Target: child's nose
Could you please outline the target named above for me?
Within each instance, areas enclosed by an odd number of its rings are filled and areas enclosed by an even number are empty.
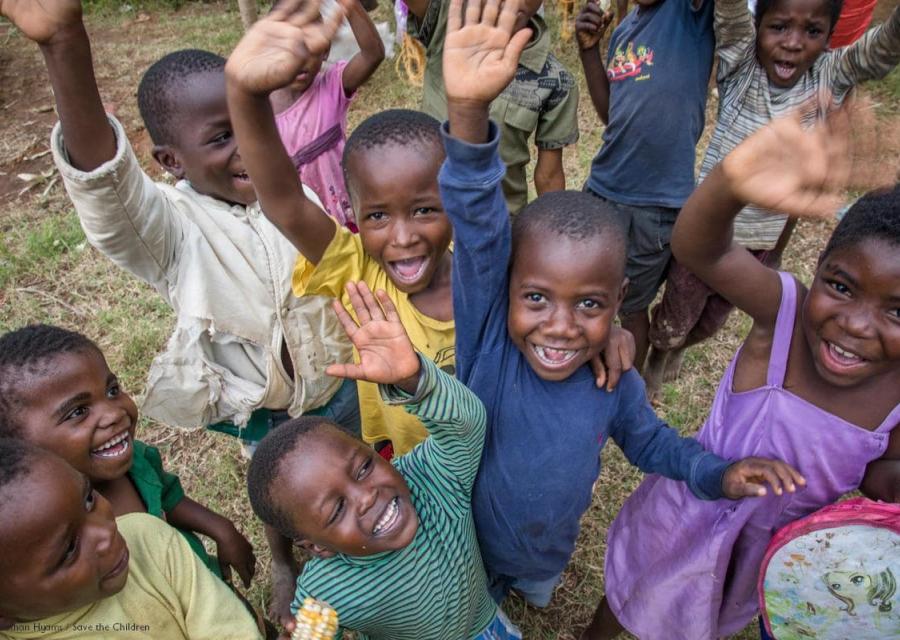
[[[396,246],[404,247],[409,246],[415,243],[417,236],[412,226],[403,220],[398,220],[394,225],[392,237],[392,243]]]
[[[100,413],[98,422],[98,426],[102,428],[107,428],[119,425],[125,417],[127,413],[124,408],[113,402],[105,402],[100,408]]]
[[[562,307],[558,307],[551,312],[551,315],[546,324],[545,331],[548,335],[565,338],[573,338],[577,336],[579,331],[574,319],[574,316],[571,310]]]
[[[841,320],[842,327],[848,334],[858,337],[866,337],[872,332],[873,322],[872,312],[866,306],[858,305],[856,307],[848,311],[842,315]]]
[[[360,486],[359,490],[359,494],[357,502],[358,506],[358,514],[361,516],[365,515],[377,502],[378,489]]]
[[[785,36],[783,43],[784,48],[793,51],[801,49],[802,43],[800,31],[795,29],[790,29]]]

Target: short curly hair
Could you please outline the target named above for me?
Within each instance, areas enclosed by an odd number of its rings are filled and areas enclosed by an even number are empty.
[[[182,89],[189,87],[192,76],[209,73],[223,73],[226,61],[223,57],[208,51],[196,49],[185,49],[168,54],[156,62],[146,71],[139,84],[137,97],[140,113],[153,143],[157,145],[176,144],[174,126],[177,121],[177,105]]]
[[[36,446],[18,438],[0,437],[0,514],[7,502],[7,489],[28,475],[34,467],[34,462],[44,451]]]
[[[272,494],[272,488],[281,471],[281,466],[288,457],[296,455],[302,441],[311,435],[327,429],[341,430],[340,426],[328,419],[314,416],[302,416],[284,423],[268,433],[260,442],[252,458],[247,475],[248,493],[252,509],[262,522],[273,527],[288,538],[296,539],[302,536],[301,532],[296,530],[289,515],[282,505],[277,504]]]
[[[896,183],[892,188],[872,191],[863,196],[852,205],[833,232],[822,254],[822,260],[835,250],[862,242],[869,239],[875,239],[885,242],[894,247],[900,247],[900,183]]]
[[[20,404],[17,388],[25,376],[43,376],[56,356],[66,353],[82,353],[90,351],[102,352],[94,342],[82,334],[53,325],[41,324],[33,324],[8,332],[0,337],[0,436],[14,436],[18,430],[15,414]]]

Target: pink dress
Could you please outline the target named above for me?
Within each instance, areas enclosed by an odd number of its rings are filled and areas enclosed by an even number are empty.
[[[357,230],[350,200],[346,190],[341,163],[346,137],[347,112],[352,98],[345,95],[342,82],[342,73],[348,62],[341,61],[322,70],[295,103],[286,110],[276,115],[276,125],[283,143],[296,168],[303,183],[311,188],[319,197],[327,212],[341,224],[356,232]]]
[[[654,475],[648,476],[624,505],[609,531],[606,561],[606,592],[612,611],[629,631],[643,640],[701,640],[734,634],[746,626],[757,612],[756,586],[759,568],[770,539],[781,527],[826,506],[859,486],[868,463],[884,455],[890,432],[900,420],[900,405],[896,406],[878,428],[870,432],[808,403],[782,388],[797,307],[797,284],[791,276],[781,272],[782,294],[765,386],[745,392],[732,392],[736,355],[718,388],[710,416],[697,438],[707,449],[734,461],[751,455],[781,459],[796,467],[807,478],[807,487],[794,494],[775,496],[772,492],[760,499],[700,501],[683,484]]]

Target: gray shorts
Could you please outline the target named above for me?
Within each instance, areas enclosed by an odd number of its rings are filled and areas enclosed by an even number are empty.
[[[628,288],[620,310],[620,314],[628,314],[647,309],[655,297],[665,278],[671,257],[670,241],[674,225],[679,209],[653,206],[636,206],[615,202],[586,189],[584,190],[611,205],[620,215],[627,228],[628,240],[626,275],[629,281]]]

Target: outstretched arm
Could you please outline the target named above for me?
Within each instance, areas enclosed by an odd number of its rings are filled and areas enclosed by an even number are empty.
[[[372,76],[385,57],[384,45],[373,22],[359,0],[353,0],[348,7],[347,16],[352,31],[360,49],[349,61],[342,74],[342,81],[345,94],[349,96],[353,93]]]
[[[324,19],[320,14],[320,0],[284,0],[275,10],[252,26],[233,51],[226,65],[227,94],[231,118],[241,155],[255,188],[263,211],[272,222],[311,263],[318,263],[336,232],[335,223],[317,206],[306,197],[296,171],[281,142],[268,96],[273,91],[290,83],[311,55],[319,55],[326,50],[340,23],[347,0],[341,0],[340,9]]]
[[[471,0],[464,5],[463,0],[451,0],[443,56],[444,81],[447,96],[450,133],[457,138],[471,144],[482,144],[488,140],[489,105],[507,86],[513,79],[521,53],[531,36],[531,30],[526,28],[513,33],[520,0],[496,0]]]
[[[751,203],[795,216],[820,217],[832,215],[840,203],[837,193],[846,179],[846,149],[843,123],[837,122],[844,113],[839,113],[831,122],[818,125],[813,130],[803,130],[798,116],[777,120],[759,130],[739,145],[707,177],[694,192],[680,212],[673,232],[672,247],[675,257],[718,293],[763,325],[774,326],[781,295],[780,283],[776,272],[761,264],[744,248],[733,242],[733,221],[744,205]]]
[[[609,112],[609,97],[610,87],[600,48],[600,43],[603,36],[614,17],[612,11],[603,12],[599,5],[592,0],[588,1],[575,20],[576,38],[590,96],[596,112],[604,124],[608,124]],[[621,22],[623,15],[619,15],[619,22]]]
[[[114,157],[116,149],[115,137],[104,110],[95,79],[89,39],[82,20],[82,8],[79,0],[1,0],[0,12],[17,26],[24,35],[38,44],[44,57],[55,99],[65,142],[71,164],[81,170],[89,172]]]

